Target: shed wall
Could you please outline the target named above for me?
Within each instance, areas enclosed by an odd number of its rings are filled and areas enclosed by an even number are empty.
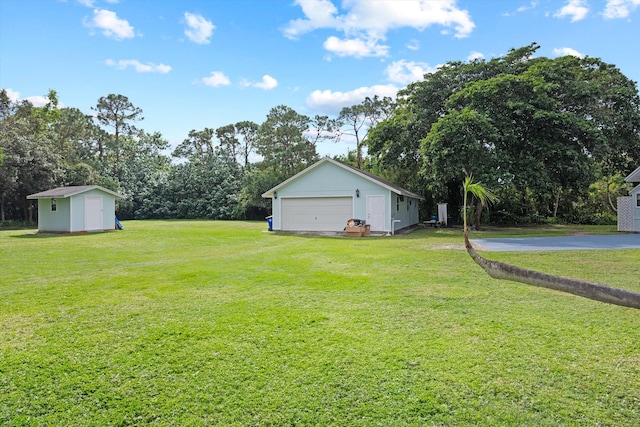
[[[70,232],[70,223],[69,219],[70,215],[70,200],[67,198],[56,198],[56,211],[51,212],[51,198],[44,199],[38,199],[38,231],[63,232]]]
[[[85,196],[98,196],[102,198],[103,209],[101,213],[100,221],[102,230],[110,230],[114,229],[115,204],[115,197],[98,189],[88,191],[65,198],[55,198],[57,207],[55,212],[51,212],[51,198],[44,198],[38,199],[38,230],[44,232],[79,232],[86,231],[85,216]]]
[[[103,230],[110,230],[114,229],[115,205],[115,197],[98,189],[94,189],[71,197],[72,201],[72,211],[71,222],[73,227],[72,231],[86,231],[85,216],[85,196],[102,196],[103,209],[101,222]]]

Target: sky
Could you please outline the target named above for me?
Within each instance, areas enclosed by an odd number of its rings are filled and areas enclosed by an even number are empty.
[[[101,96],[122,94],[143,111],[144,119],[136,125],[150,133],[159,132],[175,147],[193,130],[218,127],[246,120],[263,123],[270,109],[283,104],[307,116],[339,114],[340,108],[361,103],[366,96],[395,96],[398,90],[449,61],[487,60],[535,42],[541,46],[535,55],[553,58],[564,55],[596,57],[619,68],[631,81],[640,81],[640,0],[207,0],[0,0],[0,89],[6,89],[14,100],[25,99],[42,106],[49,89],[55,89],[62,107],[76,107],[88,115]],[[318,152],[322,155],[344,154],[355,147],[351,141],[319,143]]]

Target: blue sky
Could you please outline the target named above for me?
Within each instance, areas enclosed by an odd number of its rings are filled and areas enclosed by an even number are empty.
[[[16,99],[29,99],[38,106],[50,88],[57,91],[62,106],[75,107],[89,114],[99,97],[113,93],[127,96],[132,103],[143,110],[145,119],[138,126],[149,132],[159,132],[175,146],[193,129],[215,128],[247,119],[261,124],[272,107],[284,104],[306,115],[336,115],[342,107],[359,103],[367,96],[389,96],[447,61],[494,57],[536,41],[541,46],[537,56],[555,57],[567,54],[596,57],[618,66],[629,79],[640,81],[640,0],[307,0],[0,0],[0,86]],[[317,150],[322,154],[346,154],[350,143],[322,143]]]

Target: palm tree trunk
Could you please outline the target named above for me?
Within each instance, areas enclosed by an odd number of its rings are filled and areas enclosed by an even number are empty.
[[[543,287],[569,293],[598,301],[616,305],[640,309],[640,293],[585,281],[546,274],[521,268],[500,262],[486,259],[478,254],[471,244],[468,238],[468,232],[465,228],[464,234],[465,246],[470,257],[492,277],[496,279],[510,280],[535,286]]]

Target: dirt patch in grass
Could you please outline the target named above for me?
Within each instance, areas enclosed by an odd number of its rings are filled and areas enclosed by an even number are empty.
[[[435,249],[433,250],[442,249],[457,249],[461,250],[465,249],[465,248],[464,244],[444,244],[440,245],[434,245],[429,247],[429,249]]]

